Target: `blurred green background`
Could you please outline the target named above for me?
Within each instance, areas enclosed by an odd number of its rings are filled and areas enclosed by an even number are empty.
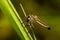
[[[47,24],[51,27],[51,30],[46,30],[46,29],[41,27],[39,24],[35,23],[34,24],[35,27],[34,32],[38,40],[60,40],[60,0],[11,0],[14,6],[22,19],[24,22],[25,18],[24,15],[19,5],[21,3],[22,3],[27,15],[31,14],[36,15]],[[19,38],[17,34],[12,27],[11,23],[9,21],[6,16],[5,16],[1,10],[0,8],[0,40],[2,39],[3,40],[8,40],[9,37],[10,39],[11,40],[15,40],[16,37],[16,40],[20,39]]]

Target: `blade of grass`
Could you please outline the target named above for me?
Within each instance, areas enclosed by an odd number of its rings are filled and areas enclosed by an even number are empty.
[[[11,2],[10,0],[0,0],[0,5],[1,9],[4,13],[9,19],[11,22],[13,26],[13,27],[21,38],[23,40],[33,40],[33,39],[26,28],[18,14]]]
[[[25,17],[26,19],[27,17],[26,12],[25,11],[21,3],[20,2],[20,6],[22,10]]]

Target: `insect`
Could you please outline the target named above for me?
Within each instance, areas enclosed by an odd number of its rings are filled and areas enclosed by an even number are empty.
[[[27,22],[29,22],[29,25],[33,26],[33,21],[37,22],[39,24],[45,28],[49,30],[50,30],[50,27],[47,25],[35,15],[32,15],[30,14],[27,16],[25,11],[21,3],[20,2],[20,7],[21,7],[23,12],[25,16],[26,19],[27,17]]]
[[[46,26],[46,23],[45,23],[41,20],[35,15],[33,15],[29,14],[27,20],[27,22],[30,22],[30,25],[34,27],[33,25],[33,21],[34,21],[43,27],[49,30],[50,30],[50,28],[47,24]]]

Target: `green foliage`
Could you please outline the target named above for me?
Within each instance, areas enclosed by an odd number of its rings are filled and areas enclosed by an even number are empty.
[[[0,0],[0,6],[5,15],[8,17],[11,22],[13,26],[13,27],[21,38],[23,40],[33,40],[33,39],[28,31],[22,21],[17,12],[12,4],[10,0]]]

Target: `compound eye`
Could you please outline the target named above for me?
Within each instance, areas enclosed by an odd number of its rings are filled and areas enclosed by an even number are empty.
[[[30,16],[28,14],[27,21],[28,22],[29,22]]]

